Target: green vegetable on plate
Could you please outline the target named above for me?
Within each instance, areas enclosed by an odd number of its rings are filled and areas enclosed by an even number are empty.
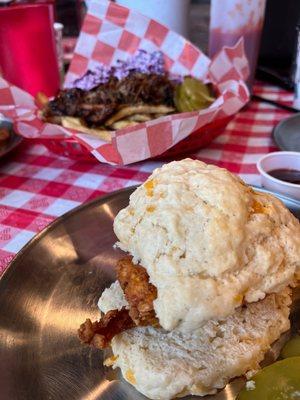
[[[176,87],[174,101],[177,109],[181,112],[187,112],[200,110],[208,107],[215,99],[209,85],[205,84],[197,79],[190,77],[185,77],[183,82]]]
[[[281,352],[281,357],[284,358],[294,357],[299,356],[300,358],[300,336],[298,335],[297,335],[293,337],[286,343]],[[299,375],[299,379],[300,381],[300,377]]]
[[[278,361],[271,365],[264,368],[255,375],[252,380],[247,382],[246,386],[240,393],[237,400],[300,400],[300,357],[291,357],[280,361]]]

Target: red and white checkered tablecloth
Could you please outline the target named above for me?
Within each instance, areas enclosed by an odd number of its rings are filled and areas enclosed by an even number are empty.
[[[116,167],[94,161],[81,162],[59,157],[33,142],[28,142],[21,145],[16,151],[0,161],[0,273],[4,271],[10,261],[19,250],[36,234],[57,217],[85,202],[109,192],[141,183],[146,179],[154,168],[162,165],[165,161],[146,161],[124,167]],[[260,181],[255,164],[261,156],[276,149],[271,137],[273,127],[282,119],[286,117],[291,113],[265,103],[251,102],[244,110],[240,112],[228,126],[222,135],[206,148],[198,151],[188,156],[224,167],[239,175],[248,183],[259,185]],[[273,100],[290,103],[292,99],[292,94],[272,86],[258,84],[255,88],[255,93]]]

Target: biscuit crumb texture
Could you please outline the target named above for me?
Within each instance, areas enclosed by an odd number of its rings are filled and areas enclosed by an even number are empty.
[[[246,389],[247,391],[251,391],[255,389],[256,388],[255,381],[251,380],[252,381],[247,381],[246,384]]]
[[[105,314],[111,310],[116,309],[120,311],[123,307],[127,308],[128,310],[129,306],[125,298],[122,290],[118,281],[115,281],[110,287],[104,290],[98,302],[98,306],[101,312]]]

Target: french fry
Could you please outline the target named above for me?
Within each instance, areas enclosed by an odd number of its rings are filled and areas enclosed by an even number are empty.
[[[41,108],[45,107],[49,102],[49,99],[46,94],[42,92],[38,92],[35,97],[35,102],[38,107]]]
[[[134,126],[140,123],[138,122],[132,121],[126,119],[118,121],[111,125],[111,127],[115,130],[122,129],[130,126]]]
[[[154,118],[151,115],[147,114],[135,114],[133,115],[128,117],[127,120],[137,122],[145,122],[150,120]]]
[[[38,116],[45,122],[53,124],[62,125],[62,117],[60,116],[49,116],[45,117],[43,111],[39,110],[38,112]]]
[[[105,129],[97,128],[89,128],[84,125],[80,119],[80,118],[66,116],[61,118],[61,123],[63,127],[76,130],[85,133],[95,136],[107,142],[111,142],[111,131]]]
[[[147,105],[141,104],[143,105],[131,106],[126,106],[122,108],[115,114],[105,121],[105,126],[110,126],[116,122],[122,119],[126,118],[135,114],[157,114],[155,113],[167,114],[175,111],[174,107],[170,107],[163,105]]]

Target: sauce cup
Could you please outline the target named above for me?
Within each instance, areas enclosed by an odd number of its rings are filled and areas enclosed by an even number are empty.
[[[281,151],[277,152],[270,153],[264,156],[258,161],[257,166],[259,172],[261,176],[261,180],[262,186],[269,190],[277,192],[293,198],[299,200],[300,200],[300,184],[292,183],[278,179],[270,175],[270,172],[275,170],[282,169],[288,169],[300,171],[300,152]]]

